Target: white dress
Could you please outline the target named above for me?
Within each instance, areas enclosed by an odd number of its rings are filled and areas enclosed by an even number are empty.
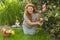
[[[32,27],[28,25],[25,21],[27,18],[27,17],[24,13],[24,19],[23,23],[22,27],[23,25],[23,30],[24,34],[28,34],[32,35],[36,33],[36,30],[35,30],[37,26],[38,25],[36,25]],[[32,18],[32,22],[36,22],[37,20],[36,19],[38,18],[38,14],[36,13],[35,13]]]

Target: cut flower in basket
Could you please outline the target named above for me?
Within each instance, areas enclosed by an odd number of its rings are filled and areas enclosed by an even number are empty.
[[[13,30],[9,29],[2,28],[2,35],[6,37],[11,36],[9,35],[14,35],[15,33]]]

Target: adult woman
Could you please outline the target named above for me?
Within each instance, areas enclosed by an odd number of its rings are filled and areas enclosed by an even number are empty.
[[[43,25],[39,22],[37,22],[37,20],[35,19],[37,19],[39,14],[37,14],[35,8],[33,4],[29,3],[28,3],[25,8],[24,19],[23,24],[23,28],[24,34],[32,34],[30,35],[35,34],[36,30],[35,30],[37,27],[37,25]]]

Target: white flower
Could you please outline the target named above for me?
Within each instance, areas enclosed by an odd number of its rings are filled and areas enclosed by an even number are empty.
[[[57,6],[52,6],[55,8]]]

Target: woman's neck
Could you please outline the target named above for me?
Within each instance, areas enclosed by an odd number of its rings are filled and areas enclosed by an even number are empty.
[[[33,16],[35,14],[33,13],[30,15]]]

